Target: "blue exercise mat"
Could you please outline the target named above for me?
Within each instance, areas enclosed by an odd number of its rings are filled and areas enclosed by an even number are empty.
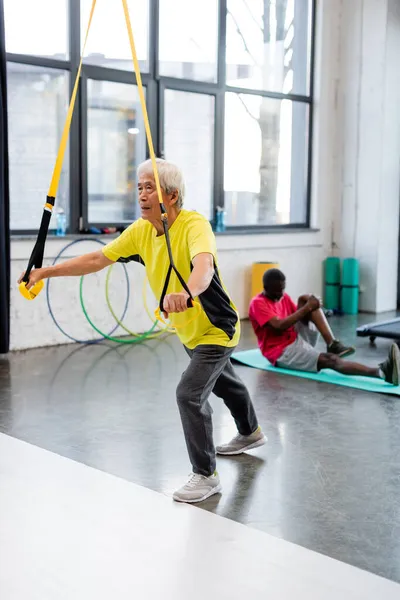
[[[394,386],[378,378],[371,378],[359,376],[346,376],[328,369],[315,373],[278,368],[271,365],[266,358],[264,358],[259,349],[251,349],[253,350],[242,351],[233,353],[232,359],[247,366],[263,370],[312,380],[320,382],[353,388],[365,391],[396,395],[400,395],[400,386]]]

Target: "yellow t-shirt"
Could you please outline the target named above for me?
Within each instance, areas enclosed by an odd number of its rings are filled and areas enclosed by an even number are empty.
[[[210,253],[214,256],[215,273],[208,289],[198,297],[202,308],[199,314],[195,313],[196,308],[170,315],[171,324],[177,327],[177,334],[183,344],[192,349],[201,344],[208,344],[232,347],[237,345],[240,335],[240,323],[237,309],[230,299],[219,275],[215,237],[209,223],[202,215],[193,211],[181,210],[169,230],[172,252],[176,268],[187,283],[193,266],[192,262],[195,256],[201,253]],[[120,261],[133,260],[144,264],[151,289],[159,302],[170,264],[164,235],[157,236],[157,231],[147,220],[139,219],[131,225],[117,238],[103,248],[104,255],[112,261]],[[183,288],[173,270],[172,271],[167,293],[181,292]]]

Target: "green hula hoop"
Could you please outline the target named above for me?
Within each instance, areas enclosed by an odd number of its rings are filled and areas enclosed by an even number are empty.
[[[93,329],[100,335],[104,338],[117,343],[129,345],[142,342],[144,340],[149,338],[152,334],[156,326],[156,321],[153,325],[149,331],[137,336],[134,340],[128,340],[114,337],[107,334],[103,332],[98,328],[94,324],[90,318],[88,314],[84,303],[83,294],[83,282],[84,278],[83,275],[80,279],[80,301],[81,307],[86,319]]]
[[[130,335],[139,339],[142,335],[146,335],[146,339],[153,339],[164,333],[165,330],[153,331],[158,324],[157,320],[154,321],[152,328],[143,334],[139,334],[130,330],[123,323],[117,316],[114,311],[110,301],[109,292],[109,285],[111,273],[114,265],[110,265],[109,269],[107,270],[106,283],[106,299],[107,305],[113,317],[118,325],[123,329]]]

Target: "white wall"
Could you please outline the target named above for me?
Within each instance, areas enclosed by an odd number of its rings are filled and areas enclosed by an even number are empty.
[[[342,0],[338,4],[340,23],[339,31],[338,92],[337,118],[339,154],[339,178],[340,192],[334,222],[334,239],[338,247],[337,252],[340,257],[355,256],[360,260],[361,282],[360,308],[365,311],[380,312],[396,309],[399,212],[400,149],[400,72],[398,66],[400,51],[400,0]]]

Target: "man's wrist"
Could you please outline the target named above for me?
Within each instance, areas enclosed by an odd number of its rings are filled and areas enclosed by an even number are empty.
[[[46,279],[51,277],[52,276],[52,272],[54,268],[55,267],[42,267],[41,272],[42,279]]]
[[[190,293],[189,293],[185,290],[183,290],[183,293],[186,295],[187,299],[194,298],[195,296],[193,290],[190,288],[188,288]]]

